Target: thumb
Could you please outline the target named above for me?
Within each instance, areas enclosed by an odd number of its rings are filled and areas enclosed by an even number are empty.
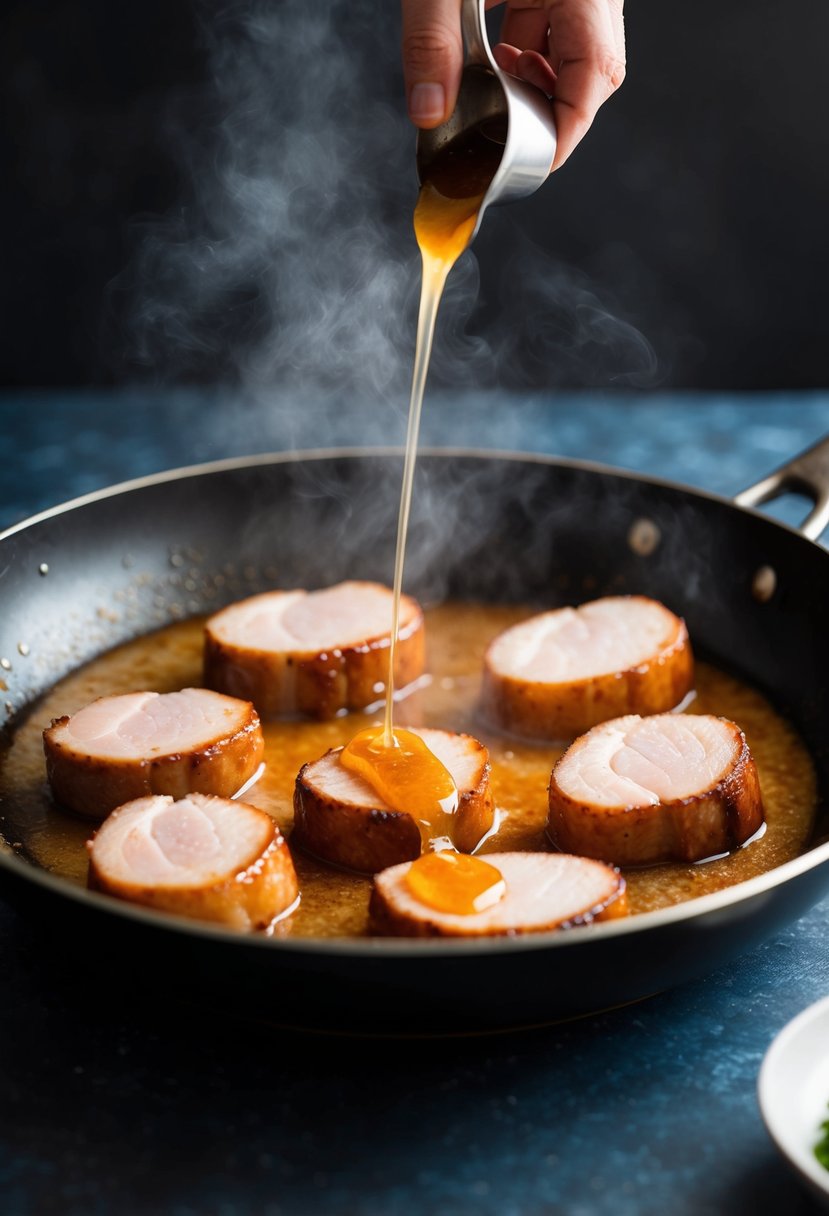
[[[454,109],[459,88],[463,58],[463,49],[460,19],[460,0],[402,0],[403,34],[403,65],[409,114],[412,121],[420,128],[433,128],[447,119]]]

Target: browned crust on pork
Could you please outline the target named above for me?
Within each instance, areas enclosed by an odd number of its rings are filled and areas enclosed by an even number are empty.
[[[216,922],[241,930],[263,929],[293,906],[299,896],[299,885],[289,849],[275,822],[271,820],[270,837],[264,849],[226,879],[200,887],[153,887],[110,880],[100,871],[91,854],[88,873],[88,887],[116,898],[162,911],[197,919]],[[262,816],[266,813],[245,804],[238,804],[246,811],[253,811]],[[87,846],[91,850],[92,840]]]
[[[422,840],[420,830],[414,818],[407,813],[378,807],[365,807],[349,803],[336,803],[312,783],[313,763],[304,765],[296,779],[294,798],[294,828],[291,841],[305,851],[332,864],[364,873],[375,873],[398,863],[413,860],[422,853]],[[486,749],[481,748],[486,758],[475,788],[460,791],[454,826],[454,843],[461,852],[472,852],[495,823],[495,801],[490,781],[490,766]]]
[[[76,745],[60,740],[60,729],[71,720],[65,716],[54,720],[43,736],[48,780],[56,802],[80,815],[93,819],[102,819],[118,806],[144,796],[160,794],[179,799],[192,792],[230,798],[254,774],[264,758],[264,740],[259,716],[250,702],[240,702],[246,711],[241,725],[230,734],[218,734],[193,751],[177,752],[135,760],[123,758],[96,758],[79,752]]]
[[[328,720],[345,711],[358,710],[378,701],[385,695],[388,664],[389,634],[367,638],[359,644],[318,653],[290,653],[248,649],[224,642],[214,634],[209,620],[205,626],[204,677],[207,686],[223,693],[251,700],[264,717],[299,714]],[[403,595],[401,602],[402,612],[412,617],[400,631],[395,653],[395,686],[402,689],[422,675],[425,669],[425,630],[422,610],[414,599]]]
[[[369,932],[379,936],[400,936],[422,938],[447,937],[522,936],[532,933],[571,929],[591,923],[626,916],[629,912],[625,880],[619,873],[617,890],[605,900],[569,919],[552,921],[548,924],[526,927],[479,929],[467,934],[459,927],[451,927],[429,918],[428,914],[405,912],[395,907],[374,883],[372,887],[369,904]],[[486,861],[486,853],[481,858]]]
[[[547,834],[553,845],[565,852],[575,853],[623,866],[636,866],[668,861],[697,861],[731,851],[751,838],[763,826],[764,813],[757,768],[743,733],[735,723],[722,719],[739,736],[740,750],[735,765],[714,788],[681,800],[642,807],[613,808],[581,804],[559,788],[556,779],[557,764],[553,771],[549,788]]]
[[[493,669],[487,652],[484,663],[482,702],[484,710],[491,721],[505,731],[528,738],[555,740],[574,738],[601,722],[632,713],[644,716],[671,710],[679,704],[694,687],[694,661],[686,624],[682,618],[676,616],[677,632],[675,639],[654,658],[625,671],[559,683],[533,682],[509,676]]]
[[[402,812],[342,804],[335,805],[326,799],[318,796],[307,781],[307,770],[312,766],[305,764],[296,778],[294,798],[294,828],[291,838],[293,845],[329,863],[363,873],[374,873],[402,861],[412,860],[420,855],[422,846],[419,829],[411,816]]]
[[[459,804],[454,825],[453,842],[460,852],[472,853],[484,837],[493,827],[495,822],[496,806],[494,794],[491,783],[491,769],[488,750],[483,748],[486,759],[478,782],[473,789],[459,792]]]

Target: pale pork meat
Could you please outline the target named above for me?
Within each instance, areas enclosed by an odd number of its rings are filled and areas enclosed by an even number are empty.
[[[278,591],[263,593],[227,607],[208,620],[205,633],[205,681],[211,688],[251,700],[265,717],[299,714],[325,719],[375,703],[385,695],[392,619],[392,591],[372,582],[350,581],[319,591]],[[400,608],[400,627],[395,659],[395,686],[402,689],[423,673],[425,662],[423,614],[415,599],[403,595]]]
[[[203,689],[190,688],[165,694],[144,691],[100,698],[72,715],[56,719],[44,733],[47,774],[54,797],[62,805],[85,817],[102,818],[120,804],[148,794],[166,794],[179,798],[190,792],[232,796],[257,772],[264,756],[264,740],[258,715],[250,703]]]
[[[370,903],[370,926],[378,934],[420,937],[480,937],[524,934],[574,926],[625,915],[627,910],[624,880],[615,868],[586,858],[550,853],[495,852],[482,855],[480,859],[500,872],[507,886],[503,897],[482,911],[463,915],[436,910],[415,896],[407,886],[406,877],[411,863],[396,865],[375,876]]]
[[[293,863],[286,843],[272,817],[246,803],[192,793],[179,801],[161,795],[142,798],[115,809],[89,843],[89,886],[117,898],[188,917],[217,922],[242,930],[265,928],[295,905],[299,891]]]
[[[550,740],[573,738],[599,722],[631,712],[650,714],[673,709],[693,688],[693,659],[685,623],[657,601],[641,596],[616,596],[542,613],[507,629],[492,641],[485,657],[483,693],[484,712],[502,729],[530,738]]]
[[[291,842],[325,861],[368,874],[420,855],[423,845],[422,832],[412,814],[391,808],[365,778],[346,769],[340,761],[341,749],[335,749],[301,769],[296,782],[294,799],[295,825]],[[450,773],[458,789],[458,807],[453,816],[452,835],[457,849],[470,853],[493,826],[495,813],[487,749],[470,735],[425,728],[414,731]]]
[[[626,866],[670,860],[697,861],[724,853],[747,841],[762,827],[764,816],[757,770],[742,731],[733,722],[708,715],[664,714],[650,717],[628,716],[598,725],[571,745],[553,769],[549,792],[548,836],[558,848]]]

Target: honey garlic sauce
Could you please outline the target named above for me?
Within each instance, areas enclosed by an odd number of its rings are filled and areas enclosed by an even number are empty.
[[[410,731],[399,728],[393,731],[391,743],[386,741],[384,728],[378,727],[361,731],[348,742],[341,755],[342,766],[368,780],[385,802],[394,809],[412,815],[420,829],[425,850],[432,841],[441,838],[452,840],[454,816],[459,804],[458,790],[450,773],[419,736]]]
[[[501,873],[496,867],[477,857],[444,851],[424,854],[410,865],[404,881],[412,895],[430,908],[454,915],[470,915],[484,910],[502,898],[506,892],[506,885]]]
[[[86,882],[87,856],[84,846],[91,826],[53,808],[46,783],[41,731],[58,715],[71,714],[96,697],[148,687],[163,692],[200,684],[203,620],[182,622],[127,644],[93,661],[58,684],[18,729],[9,748],[0,755],[0,827],[7,842],[20,842],[25,853],[40,866],[81,884]],[[426,613],[430,682],[395,705],[399,725],[432,726],[475,733],[490,749],[493,789],[504,818],[496,834],[486,840],[481,852],[548,849],[544,834],[550,771],[563,748],[523,744],[493,733],[479,720],[477,707],[483,655],[495,634],[531,614],[528,608],[447,603]],[[697,696],[689,711],[719,714],[737,722],[744,730],[758,767],[768,824],[765,836],[723,859],[697,865],[671,864],[626,872],[630,913],[660,908],[733,885],[798,856],[810,838],[816,806],[816,777],[808,752],[796,732],[755,689],[711,666],[697,664]],[[362,712],[328,722],[302,721],[264,723],[267,770],[261,780],[244,794],[244,800],[271,813],[288,836],[293,821],[292,800],[295,778],[302,764],[347,741],[378,719]],[[328,867],[293,849],[302,894],[299,910],[285,923],[285,930],[296,936],[335,937],[365,934],[370,879]]]

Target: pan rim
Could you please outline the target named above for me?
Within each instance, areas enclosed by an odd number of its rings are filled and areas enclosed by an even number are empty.
[[[97,502],[154,486],[201,476],[274,465],[304,463],[342,458],[390,457],[403,458],[406,449],[397,445],[322,447],[226,458],[173,468],[116,483],[81,495],[35,513],[0,531],[0,543],[37,524]],[[427,446],[418,450],[418,459],[443,457],[509,461],[576,470],[676,491],[718,504],[759,520],[821,550],[824,546],[806,536],[797,528],[773,517],[758,508],[742,506],[726,495],[678,481],[599,462],[519,450],[457,446]]]
[[[683,921],[699,919],[772,890],[829,862],[829,841],[818,844],[780,866],[731,887],[666,908],[580,927],[575,932],[555,930],[509,937],[428,940],[385,938],[281,938],[258,934],[243,935],[219,925],[173,916],[92,892],[17,857],[5,842],[0,841],[0,870],[102,913],[124,918],[160,930],[201,938],[231,946],[321,956],[399,959],[472,956],[557,949],[653,930]],[[80,508],[134,491],[196,477],[253,468],[346,458],[403,457],[403,447],[363,445],[265,453],[182,466],[107,486],[37,512],[0,532],[0,543],[40,523]],[[758,509],[742,507],[726,496],[683,483],[601,463],[546,454],[499,449],[433,446],[422,448],[417,457],[444,457],[510,461],[579,470],[679,492],[724,506],[758,519],[812,547],[824,549],[820,543]]]
[[[665,908],[564,930],[554,930],[500,937],[419,939],[382,937],[293,938],[241,933],[222,925],[174,916],[89,890],[7,852],[8,844],[0,849],[0,869],[41,887],[62,898],[68,898],[97,911],[189,937],[197,937],[235,947],[271,950],[281,953],[321,956],[408,959],[414,957],[457,957],[509,953],[531,953],[539,950],[558,949],[656,930],[685,921],[700,919],[764,894],[829,862],[829,841],[824,841],[778,867],[728,888]]]

